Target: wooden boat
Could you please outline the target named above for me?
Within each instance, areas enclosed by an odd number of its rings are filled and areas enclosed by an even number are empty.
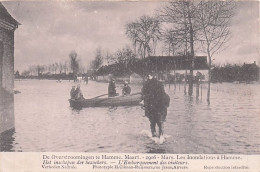
[[[111,106],[137,106],[142,101],[141,98],[141,94],[139,93],[134,93],[136,94],[132,94],[124,96],[108,97],[104,98],[100,98],[100,96],[96,97],[97,98],[87,99],[77,100],[73,99],[69,99],[70,105],[70,106],[74,108],[90,107],[94,107]]]

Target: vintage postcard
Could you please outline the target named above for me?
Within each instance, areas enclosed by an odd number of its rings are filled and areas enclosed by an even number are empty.
[[[179,0],[176,1],[0,1],[0,156],[0,172],[97,171],[249,171],[260,171],[260,102],[259,9],[259,1],[193,1]]]

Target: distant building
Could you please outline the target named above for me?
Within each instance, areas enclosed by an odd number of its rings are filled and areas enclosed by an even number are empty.
[[[6,110],[9,106],[13,108],[13,100],[14,78],[14,32],[18,27],[19,23],[11,16],[1,2],[0,3],[0,100],[0,118],[0,133],[6,130],[10,129],[14,127],[14,118],[13,113],[10,112],[14,110],[12,109]]]
[[[191,66],[191,58],[188,56],[150,56],[144,59],[147,69],[148,68],[151,72],[151,70],[156,71],[162,71],[181,70],[189,70]],[[208,70],[207,57],[205,56],[195,56],[194,61],[194,70]]]
[[[95,74],[96,76],[96,80],[99,81],[104,82],[108,82],[108,80],[112,77],[118,82],[130,81],[130,76],[132,72],[131,73],[130,69],[125,67],[126,65],[121,63],[117,63],[115,64],[108,65],[102,66],[100,67]]]
[[[136,59],[126,65],[120,64],[114,64],[106,66],[102,66],[97,72],[98,80],[102,81],[103,80],[107,80],[107,75],[112,74],[118,78],[124,76],[124,80],[130,80],[130,82],[138,82],[142,81],[142,76],[144,76],[151,72],[156,73],[159,79],[168,80],[169,74],[184,74],[187,69],[188,73],[191,66],[191,58],[188,56],[150,56],[144,59]],[[208,76],[207,75],[208,71],[207,56],[195,56],[194,61],[194,76],[198,71],[204,75],[207,81]]]
[[[175,75],[184,75],[186,70],[188,75],[191,67],[192,62],[190,56],[186,56],[182,55],[184,56],[150,56],[144,59],[145,66],[147,71],[149,72],[153,71],[153,72],[157,73],[159,78],[163,78],[167,80],[171,80],[170,79],[168,74]],[[201,72],[205,79],[203,80],[207,81],[208,79],[208,70],[207,57],[205,56],[196,56],[194,58],[194,62],[193,75],[196,75],[197,72]]]

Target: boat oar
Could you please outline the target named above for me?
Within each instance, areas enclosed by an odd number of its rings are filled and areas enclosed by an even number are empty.
[[[93,98],[92,99],[98,98],[109,94],[104,94]]]
[[[109,94],[104,94],[96,97],[90,99],[93,99],[98,98]],[[141,94],[141,92],[136,92],[138,93],[131,94],[129,95],[134,95]]]
[[[137,92],[137,93],[130,94],[130,95],[134,95],[141,94],[141,92]]]

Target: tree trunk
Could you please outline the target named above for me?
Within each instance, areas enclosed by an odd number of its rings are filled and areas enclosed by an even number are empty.
[[[143,60],[142,65],[142,74],[143,84],[145,82],[144,69],[146,69],[146,67],[144,63],[145,56],[146,46],[144,46]]]
[[[187,80],[186,82],[187,76],[187,68],[185,71],[185,75],[184,82],[185,80],[184,85],[184,93],[186,96],[187,92],[186,90]]]
[[[210,104],[210,86],[211,82],[210,84],[211,76],[211,70],[210,68],[208,72],[209,76],[208,87],[207,96],[207,100],[209,106]]]
[[[209,75],[208,80],[208,84],[207,99],[208,105],[210,105],[210,91],[211,77],[211,58],[209,50],[209,48],[207,49],[208,53],[209,61],[209,66],[208,75]]]
[[[197,80],[196,83],[196,98],[199,98],[199,80]]]
[[[176,89],[176,63],[174,61],[174,92]]]
[[[188,19],[190,38],[191,55],[191,62],[190,71],[189,86],[188,92],[189,96],[192,96],[193,92],[193,76],[194,60],[194,49],[193,45],[194,47],[193,33],[194,35],[193,30],[191,19],[191,13],[190,15],[189,3],[191,2],[187,2],[188,12]]]
[[[189,87],[188,90],[188,95],[191,96],[192,96],[193,92],[193,78],[192,80],[193,73],[194,72],[190,71],[190,76],[188,80]]]
[[[202,99],[202,82],[200,80],[201,90],[201,101]]]

